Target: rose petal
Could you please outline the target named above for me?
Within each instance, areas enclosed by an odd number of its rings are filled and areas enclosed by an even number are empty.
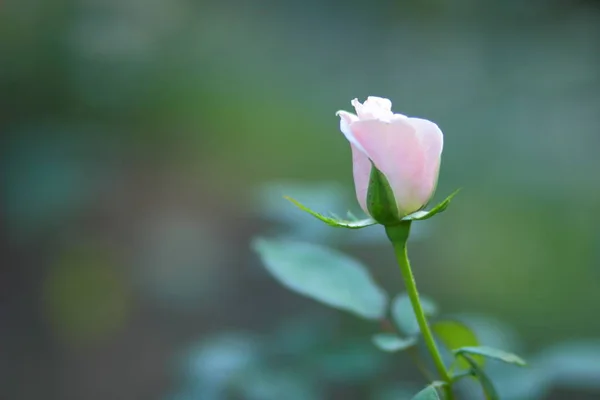
[[[353,145],[351,145],[352,153],[353,173],[355,188],[357,199],[361,207],[366,214],[369,215],[366,199],[369,185],[372,166],[371,162],[364,152],[360,150]]]
[[[353,136],[376,166],[386,177],[393,191],[401,215],[406,215],[422,208],[429,199],[425,189],[432,186],[427,172],[426,159],[422,149],[422,143],[419,133],[406,119],[395,119],[391,122],[387,122],[376,120],[358,121],[351,124]]]
[[[359,120],[359,118],[355,115],[342,110],[341,110],[336,113],[336,115],[340,116],[340,129],[348,141],[353,145],[359,149],[364,152],[362,147],[356,140],[350,127],[351,124]]]
[[[437,183],[443,147],[443,134],[438,125],[428,120],[417,118],[409,118],[408,121],[417,131],[422,146],[422,150],[425,157],[425,169],[423,179],[423,185],[421,185],[420,197],[424,198],[428,196],[432,196]]]
[[[384,98],[374,97],[370,96],[362,105],[357,99],[353,99],[351,103],[354,107],[358,116],[361,120],[376,119],[384,120],[388,121],[392,119],[394,114],[392,113],[391,108],[392,104],[390,100]]]
[[[373,96],[369,96],[363,105],[368,106],[372,106],[388,112],[391,112],[392,104],[393,103],[389,100],[390,99]]]

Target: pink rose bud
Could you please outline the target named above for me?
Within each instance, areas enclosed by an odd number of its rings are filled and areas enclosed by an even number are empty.
[[[370,215],[367,202],[372,166],[371,162],[386,178],[392,191],[399,219],[425,207],[433,195],[436,187],[443,145],[443,134],[436,124],[428,120],[409,117],[391,112],[391,100],[377,97],[369,97],[362,105],[357,99],[351,100],[357,115],[343,111],[337,111],[340,118],[340,129],[351,144],[353,159],[353,171],[357,198],[363,210]]]

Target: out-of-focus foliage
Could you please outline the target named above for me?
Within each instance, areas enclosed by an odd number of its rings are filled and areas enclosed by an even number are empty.
[[[391,314],[395,323],[402,332],[407,335],[416,335],[419,331],[419,326],[409,298],[407,294],[405,293],[396,296],[393,300],[391,306]],[[427,317],[435,316],[438,312],[438,307],[433,301],[426,296],[421,295],[421,304],[423,308],[423,311]]]
[[[412,337],[407,338],[403,338],[393,333],[379,333],[372,336],[372,340],[373,344],[381,350],[388,352],[395,352],[405,350],[415,345],[416,343],[416,338]]]
[[[374,346],[387,353],[409,350],[418,369],[431,381],[431,375],[425,363],[414,348],[421,341],[427,344],[427,354],[432,357],[438,354],[438,349],[431,351],[431,345],[417,320],[417,312],[413,309],[412,298],[405,294],[398,295],[388,305],[388,297],[383,290],[376,285],[364,267],[357,261],[333,249],[320,245],[297,241],[257,238],[252,245],[269,273],[284,286],[295,292],[318,301],[324,305],[352,313],[367,320],[379,320],[389,331],[372,335],[371,340]],[[444,381],[433,381],[411,399],[438,399],[441,386],[450,385],[463,378],[470,377],[478,381],[487,400],[499,400],[498,393],[483,367],[486,358],[522,367],[526,365],[525,361],[515,354],[481,344],[474,330],[462,322],[451,320],[442,320],[432,322],[431,331],[435,336],[428,336],[433,341],[438,340],[446,350],[446,359],[450,367]],[[437,315],[437,305],[425,296],[418,300],[421,315],[431,317]],[[330,226],[333,222],[319,215],[318,219]],[[397,245],[394,238],[390,235],[390,241]],[[409,336],[403,339],[398,333]],[[303,211],[313,212],[300,206]],[[388,309],[391,321],[387,319]],[[407,240],[406,235],[399,240]]]
[[[131,306],[130,292],[124,285],[123,278],[119,276],[121,272],[118,265],[110,265],[110,260],[103,259],[109,256],[104,252],[83,248],[69,250],[70,254],[61,255],[54,266],[50,267],[44,281],[43,296],[43,301],[46,306],[45,311],[51,323],[61,336],[73,341],[94,339],[94,337],[107,335],[122,325]]]
[[[244,398],[254,398],[252,393],[260,393],[265,400],[281,396],[281,390],[288,390],[290,398],[305,399],[308,394],[317,399],[335,398],[335,387],[340,384],[365,398],[376,400],[384,400],[398,396],[409,399],[419,390],[409,380],[400,384],[397,377],[386,372],[395,363],[405,366],[410,358],[398,359],[398,354],[387,355],[378,351],[366,340],[366,336],[343,337],[345,332],[339,332],[336,346],[330,342],[336,331],[335,324],[314,316],[305,316],[293,321],[284,321],[277,329],[260,339],[253,333],[222,333],[203,342],[201,346],[186,351],[180,365],[184,369],[182,387],[172,398],[195,398],[220,399],[227,398],[225,393],[236,393]],[[495,389],[487,382],[488,390],[497,393],[498,398],[511,400],[542,399],[553,389],[582,388],[598,390],[598,363],[600,355],[595,342],[579,341],[553,346],[536,355],[530,356],[528,368],[518,369],[492,360],[480,371],[493,381]],[[460,398],[480,399],[481,388],[473,382],[462,380],[456,385]],[[482,341],[494,338],[481,329],[477,331]],[[491,321],[489,327],[497,328],[502,325]],[[501,330],[496,330],[498,338],[505,333]]]
[[[186,352],[181,364],[184,368],[183,389],[174,394],[172,398],[224,399],[227,395],[240,396],[245,399],[278,399],[282,397],[293,399],[329,399],[337,383],[348,384],[365,394],[374,389],[371,383],[385,373],[392,361],[368,342],[363,342],[357,337],[337,337],[335,324],[314,316],[305,316],[289,321],[285,321],[266,337],[261,340],[249,333],[226,333],[203,342],[199,348]]]
[[[351,98],[378,95],[392,98],[396,111],[435,120],[446,135],[437,199],[457,187],[463,188],[450,210],[436,221],[426,222],[410,247],[421,291],[434,295],[444,312],[495,315],[513,328],[501,329],[475,318],[507,346],[481,339],[483,343],[523,354],[531,367],[516,371],[489,361],[485,366],[504,400],[597,398],[596,343],[600,330],[600,290],[599,180],[600,72],[600,15],[597,1],[347,1],[259,2],[186,0],[2,0],[0,6],[0,394],[0,399],[159,399],[194,384],[180,382],[172,360],[192,343],[207,343],[222,332],[251,332],[251,342],[277,345],[271,336],[282,319],[298,320],[321,306],[282,290],[262,268],[248,245],[254,235],[286,231],[289,238],[337,245],[361,259],[388,293],[400,293],[402,288],[382,231],[375,227],[353,232],[334,231],[304,215],[280,197],[287,194],[318,210],[359,211],[352,194],[350,152],[339,130],[335,110],[348,109]],[[330,398],[387,400],[417,393],[424,385],[411,366],[393,354],[381,354],[369,340],[376,327],[367,331],[354,319],[331,312],[324,316],[367,349],[353,364],[341,357],[356,345],[336,350],[337,336],[314,339],[316,358],[330,354],[317,370],[321,380],[332,380]],[[346,380],[333,378],[340,365],[378,365],[370,356],[390,360],[362,376],[365,387],[357,392]],[[257,355],[242,339],[217,358],[225,364]],[[301,369],[295,382],[285,368],[269,367],[281,389],[312,382]],[[272,183],[285,181],[309,189],[325,181],[322,199]],[[304,322],[298,324],[317,335],[321,322]],[[264,370],[256,370],[254,382],[268,382]],[[280,192],[261,195],[260,187],[277,187]],[[300,349],[280,364],[291,366]],[[304,384],[305,396],[320,389]],[[572,343],[566,356],[558,343]],[[270,202],[257,205],[257,196]]]

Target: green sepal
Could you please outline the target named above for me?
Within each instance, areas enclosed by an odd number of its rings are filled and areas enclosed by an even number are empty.
[[[398,224],[400,220],[397,204],[391,187],[385,175],[375,167],[371,161],[372,166],[366,200],[367,209],[374,220],[385,226],[394,225]]]
[[[402,220],[425,220],[430,218],[437,214],[441,213],[446,210],[450,202],[453,198],[461,189],[457,189],[445,199],[429,211],[418,211],[402,218]]]
[[[350,229],[358,229],[374,225],[378,222],[371,218],[361,219],[356,218],[353,214],[349,212],[348,215],[349,219],[341,219],[334,215],[331,217],[326,216],[322,214],[312,210],[291,197],[285,196],[283,197],[288,200],[301,210],[306,212],[330,226],[335,227],[340,227]]]
[[[505,351],[485,346],[467,346],[454,350],[454,353],[458,356],[463,356],[468,353],[471,356],[481,356],[497,360],[506,363],[516,365],[521,367],[526,366],[526,362],[523,359],[516,355]]]

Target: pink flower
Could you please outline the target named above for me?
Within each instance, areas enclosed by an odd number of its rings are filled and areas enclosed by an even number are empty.
[[[351,100],[357,115],[343,111],[336,112],[340,117],[340,129],[351,144],[353,159],[353,171],[357,198],[363,210],[369,214],[367,206],[367,196],[371,171],[371,162],[385,175],[393,192],[400,218],[424,208],[434,194],[437,182],[443,144],[443,134],[436,124],[428,120],[408,117],[401,114],[394,114],[391,110],[391,101],[385,98],[369,97],[362,105],[357,99]]]

